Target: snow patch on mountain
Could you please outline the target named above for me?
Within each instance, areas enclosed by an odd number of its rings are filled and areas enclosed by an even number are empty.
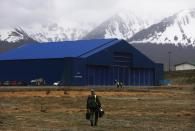
[[[14,28],[16,29],[1,29],[0,32],[0,41],[13,42],[11,43],[17,42],[21,40],[27,39],[28,36],[27,35],[23,30],[19,28]]]

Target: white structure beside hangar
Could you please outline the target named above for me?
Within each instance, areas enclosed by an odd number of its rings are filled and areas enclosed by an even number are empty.
[[[187,70],[195,70],[195,64],[187,62],[183,62],[185,63],[182,63],[175,65],[175,69],[176,71]]]

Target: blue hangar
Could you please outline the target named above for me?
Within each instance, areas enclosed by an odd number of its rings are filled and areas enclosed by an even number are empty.
[[[155,63],[124,40],[112,39],[95,39],[93,40],[89,40],[67,41],[59,42],[37,43],[26,44],[17,48],[4,53],[0,54],[0,81],[18,81],[16,80],[24,81],[28,83],[34,79],[43,78],[47,85],[51,85],[57,81],[61,81],[63,85],[76,86],[101,85],[107,86],[115,84],[115,80],[122,82],[124,85],[141,86],[149,86],[158,85],[159,81],[163,79],[163,65]]]

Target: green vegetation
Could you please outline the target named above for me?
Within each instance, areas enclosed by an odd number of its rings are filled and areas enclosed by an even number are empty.
[[[188,71],[177,71],[165,72],[164,78],[170,80],[172,80],[173,84],[195,84],[195,70],[190,70]]]

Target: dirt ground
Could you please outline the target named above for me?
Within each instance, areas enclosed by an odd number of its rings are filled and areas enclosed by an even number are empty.
[[[86,131],[90,130],[105,131],[111,130],[118,131],[186,131],[195,131],[195,86],[179,87],[157,88],[146,90],[133,90],[135,91],[121,89],[120,91],[109,89],[111,90],[97,90],[96,94],[99,96],[102,103],[102,106],[105,111],[105,116],[99,119],[98,127],[90,127],[89,121],[85,120],[86,104],[86,100],[91,91],[87,90],[77,90],[55,91],[24,91],[16,92],[12,91],[6,92],[0,92],[0,130],[19,131],[78,131],[76,130]]]

